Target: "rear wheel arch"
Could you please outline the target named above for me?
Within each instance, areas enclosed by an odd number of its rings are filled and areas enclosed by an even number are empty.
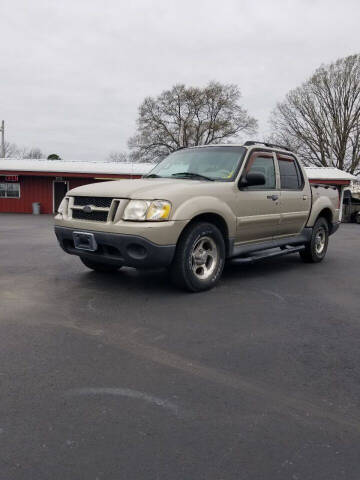
[[[329,229],[330,232],[333,224],[333,214],[330,208],[323,208],[317,217],[315,222],[315,224],[318,219],[323,218],[327,221]]]

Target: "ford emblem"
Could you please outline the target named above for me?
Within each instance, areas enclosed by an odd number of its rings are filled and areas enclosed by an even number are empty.
[[[82,210],[83,210],[83,212],[87,213],[91,213],[92,211],[93,210],[91,205],[88,205],[84,206]]]

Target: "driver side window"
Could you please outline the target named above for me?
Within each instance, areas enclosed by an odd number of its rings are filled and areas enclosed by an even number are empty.
[[[276,180],[275,167],[273,157],[258,155],[255,154],[250,160],[247,169],[247,173],[262,173],[265,177],[266,181],[264,185],[258,186],[250,186],[246,188],[249,190],[269,190],[276,189]]]

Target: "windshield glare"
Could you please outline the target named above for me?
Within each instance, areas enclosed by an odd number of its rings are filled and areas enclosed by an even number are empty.
[[[171,154],[167,157],[150,172],[148,175],[169,178],[175,178],[177,177],[190,179],[200,179],[200,176],[219,181],[232,181],[239,170],[246,149],[243,147],[237,147],[227,146],[225,147],[206,147],[180,150]],[[195,174],[193,177],[185,174]]]

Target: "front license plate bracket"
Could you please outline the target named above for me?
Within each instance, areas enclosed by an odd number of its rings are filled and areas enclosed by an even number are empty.
[[[90,233],[82,232],[73,232],[73,236],[74,244],[75,248],[80,250],[91,251],[93,252],[97,250],[98,247],[97,244],[94,234]]]

